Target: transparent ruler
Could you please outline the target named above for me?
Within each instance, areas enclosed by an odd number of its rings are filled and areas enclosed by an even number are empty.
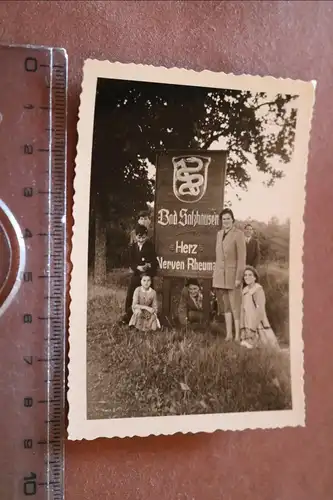
[[[64,453],[63,444],[65,433],[65,365],[66,297],[66,131],[67,109],[67,55],[63,49],[28,46],[0,46],[0,287],[0,394],[2,405],[0,416],[1,451],[0,456],[0,500],[20,500],[28,497],[40,500],[59,500],[64,498]]]

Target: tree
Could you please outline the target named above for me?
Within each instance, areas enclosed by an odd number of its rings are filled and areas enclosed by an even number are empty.
[[[198,87],[103,79],[99,79],[97,87],[94,129],[94,145],[92,158],[91,197],[91,207],[107,227],[128,227],[132,218],[154,198],[154,182],[148,178],[148,163],[155,164],[156,150],[196,148],[207,149],[223,137],[229,153],[227,183],[235,183],[245,189],[250,178],[246,168],[249,161],[249,152],[254,156],[259,170],[269,175],[269,184],[284,173],[274,167],[271,159],[278,158],[285,163],[290,160],[294,145],[296,118],[296,111],[291,104],[298,96],[284,95],[269,96],[263,92],[255,94],[249,91],[225,90]]]

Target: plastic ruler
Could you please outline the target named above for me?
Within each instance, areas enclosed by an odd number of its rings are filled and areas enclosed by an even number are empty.
[[[0,382],[1,409],[0,414],[0,500],[20,500],[26,498],[57,500],[64,498],[65,379],[66,283],[66,130],[67,108],[67,55],[63,49],[31,46],[0,46]]]

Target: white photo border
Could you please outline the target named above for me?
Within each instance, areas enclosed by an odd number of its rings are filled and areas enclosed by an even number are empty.
[[[69,412],[68,436],[70,440],[93,439],[100,437],[124,437],[206,432],[221,430],[270,429],[275,428],[305,426],[305,403],[302,329],[303,325],[303,256],[304,212],[306,196],[306,177],[309,141],[316,82],[257,76],[228,74],[204,70],[199,72],[177,68],[169,68],[87,59],[84,64],[81,100],[79,109],[78,138],[74,190],[72,251],[71,255],[72,269],[70,289],[71,296],[69,330],[69,388],[68,392]],[[292,409],[288,410],[220,414],[124,418],[87,420],[87,303],[88,281],[88,233],[92,145],[97,82],[99,78],[116,79],[243,90],[277,95],[277,93],[299,95],[297,102],[298,110],[291,182],[294,186],[293,211],[291,215],[289,299],[290,313],[290,341]]]

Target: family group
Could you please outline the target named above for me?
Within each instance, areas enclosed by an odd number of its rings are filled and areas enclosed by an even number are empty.
[[[215,321],[223,312],[226,329],[226,341],[234,341],[249,349],[260,345],[279,346],[267,317],[265,303],[265,292],[259,281],[258,267],[260,259],[260,249],[251,224],[245,224],[244,231],[236,227],[233,211],[227,208],[220,213],[221,229],[217,232],[215,265],[212,277],[213,294],[211,304],[212,320]],[[157,330],[160,326],[157,297],[153,282],[158,270],[158,263],[153,241],[149,213],[141,211],[135,228],[130,235],[129,264],[132,273],[126,296],[125,314],[121,322],[142,331]],[[202,324],[204,319],[203,310],[203,293],[198,280],[190,277],[182,291],[178,307],[178,321],[181,326],[193,326]]]

